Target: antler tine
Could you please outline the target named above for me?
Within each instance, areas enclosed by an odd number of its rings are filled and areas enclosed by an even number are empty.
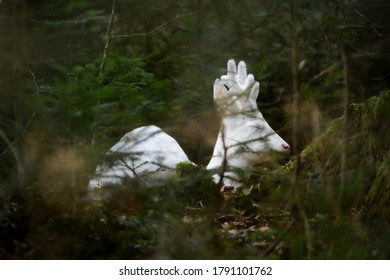
[[[253,86],[249,95],[249,100],[252,100],[256,105],[256,101],[259,93],[260,84],[259,82],[255,82],[254,86]]]
[[[235,61],[232,59],[230,59],[227,64],[227,75],[225,77],[230,81],[234,81],[236,80],[237,70]]]
[[[242,85],[244,85],[246,81],[247,77],[247,69],[246,65],[244,61],[240,61],[238,65],[238,82]]]

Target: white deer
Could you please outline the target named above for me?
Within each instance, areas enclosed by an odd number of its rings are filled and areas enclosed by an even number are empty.
[[[268,124],[258,109],[256,101],[259,90],[259,83],[255,81],[253,75],[247,75],[246,64],[241,61],[237,68],[234,60],[228,60],[227,75],[222,76],[214,82],[214,99],[222,113],[222,123],[211,160],[206,168],[213,172],[213,180],[222,187],[231,188],[235,190],[242,185],[241,175],[245,169],[257,162],[261,162],[263,153],[269,151],[288,152],[290,147]],[[175,140],[156,126],[145,126],[134,130],[128,133],[116,144],[109,150],[108,154],[121,156],[113,160],[112,164],[104,163],[96,169],[96,177],[90,180],[89,187],[93,188],[113,184],[120,184],[127,178],[168,177],[174,175],[176,166],[180,162],[189,161],[187,156]]]
[[[289,152],[290,146],[272,129],[258,109],[256,101],[259,91],[259,83],[255,81],[253,75],[247,75],[246,64],[242,61],[238,64],[238,71],[234,60],[229,60],[227,66],[228,74],[222,76],[214,82],[214,99],[222,112],[222,122],[220,131],[214,149],[213,156],[206,169],[217,171],[213,176],[214,181],[226,187],[236,189],[242,185],[241,176],[247,168],[256,163],[261,162],[264,154],[269,151],[284,152]]]

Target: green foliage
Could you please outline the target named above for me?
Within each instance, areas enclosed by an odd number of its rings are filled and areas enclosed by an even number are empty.
[[[142,115],[147,108],[140,108],[139,110],[125,111],[121,108],[136,108],[142,106],[148,98],[142,91],[152,80],[153,75],[144,70],[144,62],[138,58],[132,59],[125,57],[119,57],[112,59],[107,59],[104,73],[99,76],[99,71],[98,62],[93,64],[91,63],[83,66],[78,65],[69,70],[60,66],[54,68],[62,72],[64,79],[56,79],[51,86],[44,85],[43,89],[39,88],[40,93],[45,94],[49,94],[50,101],[46,101],[52,104],[55,115],[59,122],[63,124],[66,133],[73,132],[91,137],[92,133],[97,131],[101,132],[99,136],[107,134],[114,124],[119,128],[126,123],[140,119]]]

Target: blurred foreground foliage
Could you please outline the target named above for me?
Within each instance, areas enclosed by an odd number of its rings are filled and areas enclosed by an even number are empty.
[[[0,3],[0,158],[0,259],[258,259],[382,259],[389,258],[390,225],[389,124],[390,119],[388,42],[389,38],[388,5],[385,1],[293,1],[247,1],[240,3],[221,1],[109,1],[13,1]],[[261,83],[259,107],[273,128],[296,149],[286,165],[275,162],[247,169],[254,174],[244,188],[235,194],[221,193],[203,166],[210,158],[219,125],[212,103],[212,82],[226,72],[225,63],[230,57],[246,60],[252,73]],[[108,188],[101,201],[93,200],[87,190],[87,183],[108,148],[126,132],[144,124],[156,124],[175,137],[198,167],[180,165],[177,178],[148,185],[136,180]],[[300,96],[297,128],[292,121],[292,67],[297,67]],[[290,56],[294,49],[299,59],[296,66]],[[346,91],[348,95],[347,115],[343,114]],[[108,23],[114,2],[115,6],[110,28]],[[292,143],[294,128],[297,132],[297,143]],[[296,38],[297,47],[293,47],[292,38]]]
[[[234,194],[221,194],[206,170],[201,167],[180,166],[177,178],[165,181],[156,181],[147,186],[142,182],[135,180],[120,186],[111,186],[103,190],[103,200],[88,199],[85,188],[79,152],[67,147],[57,151],[55,161],[60,167],[52,166],[50,171],[46,165],[42,171],[50,174],[7,199],[3,196],[1,212],[1,257],[6,258],[115,259],[130,258],[219,259],[224,258],[235,259],[270,258],[295,259],[306,258],[308,237],[303,231],[302,223],[308,222],[310,230],[311,259],[379,259],[388,258],[390,250],[387,241],[390,234],[388,198],[390,194],[389,181],[389,144],[386,134],[387,124],[381,120],[389,118],[390,94],[386,91],[364,103],[351,105],[349,110],[347,182],[340,188],[341,127],[340,118],[333,121],[326,132],[302,152],[298,184],[300,202],[305,210],[307,221],[303,221],[296,208],[296,202],[291,195],[294,158],[284,167],[273,171],[259,167],[254,169],[254,183]]]

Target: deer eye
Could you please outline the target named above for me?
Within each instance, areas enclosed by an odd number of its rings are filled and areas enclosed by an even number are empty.
[[[257,131],[262,132],[266,129],[265,128],[263,125],[259,124],[255,124],[254,127]]]
[[[229,80],[223,80],[223,84],[226,90],[228,91],[233,87],[234,83],[233,81]]]

